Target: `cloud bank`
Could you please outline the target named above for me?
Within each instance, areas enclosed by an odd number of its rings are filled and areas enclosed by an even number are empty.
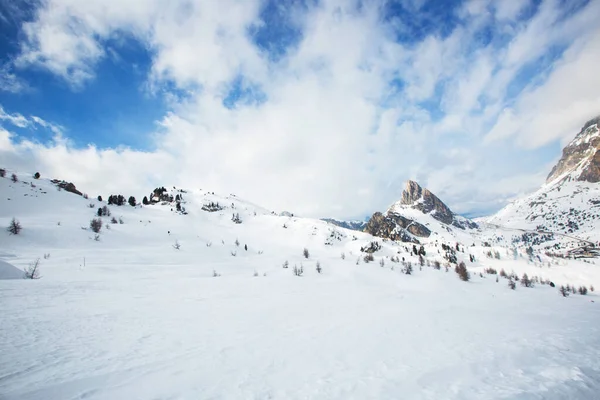
[[[168,100],[169,109],[152,132],[143,133],[151,149],[73,147],[68,138],[75,133],[34,116],[21,116],[17,110],[0,110],[0,153],[2,164],[71,180],[90,193],[116,191],[141,196],[157,185],[198,187],[240,195],[275,210],[287,209],[304,215],[360,218],[397,200],[407,179],[415,179],[438,194],[457,212],[478,213],[496,210],[513,196],[537,188],[559,154],[557,145],[569,140],[587,119],[600,113],[600,51],[600,2],[470,0],[450,7],[435,1],[289,1],[95,0],[51,0],[41,3],[22,24],[19,48],[0,82],[18,81],[13,72],[42,69],[81,93],[97,76],[98,66],[120,48],[107,45],[125,37],[141,43],[151,56],[145,91]],[[52,129],[54,140],[44,143],[20,138],[13,128]]]

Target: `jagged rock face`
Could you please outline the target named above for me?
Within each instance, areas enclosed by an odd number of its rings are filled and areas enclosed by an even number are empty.
[[[563,153],[561,158],[548,175],[547,182],[550,182],[563,175],[572,172],[575,180],[595,183],[600,181],[600,132],[599,128],[600,122],[600,116],[587,122],[572,142],[563,149]]]
[[[423,196],[423,191],[421,187],[416,181],[408,180],[406,184],[406,188],[402,193],[401,204],[406,205],[412,205],[422,198],[422,194]]]
[[[454,220],[454,215],[452,212],[440,199],[427,189],[422,189],[418,183],[410,180],[406,183],[406,187],[402,194],[401,204],[405,205],[409,205],[425,213],[429,213],[435,211],[432,215],[434,218],[446,224],[452,224]]]
[[[399,215],[391,213],[384,215],[380,212],[375,212],[365,227],[364,231],[374,236],[382,237],[397,241],[418,243],[420,242],[413,236],[424,237],[428,237],[432,234],[428,228],[421,224]],[[408,232],[415,236],[407,235]]]

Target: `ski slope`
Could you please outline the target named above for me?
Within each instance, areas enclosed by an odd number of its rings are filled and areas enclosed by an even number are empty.
[[[57,190],[49,181],[18,173],[20,182],[12,183],[8,178],[0,178],[0,225],[7,226],[15,216],[24,227],[19,236],[0,231],[0,273],[24,268],[40,257],[41,280],[0,279],[0,399],[535,399],[594,399],[600,388],[600,311],[597,292],[564,298],[547,285],[509,290],[504,280],[478,273],[489,266],[519,273],[527,271],[560,284],[600,285],[597,265],[570,260],[550,265],[531,261],[501,246],[491,248],[502,253],[501,260],[487,258],[480,239],[465,236],[457,256],[466,262],[473,279],[462,283],[452,269],[419,268],[418,260],[403,243],[393,243],[312,219],[280,216],[236,197],[193,188],[183,193],[186,216],[176,212],[174,204],[143,206],[109,206],[113,216],[125,223],[112,224],[107,216],[97,242],[88,226],[97,209],[106,203]],[[425,244],[427,261],[441,261],[440,236]],[[365,263],[360,248],[377,239],[382,245],[373,262]],[[407,276],[392,255],[411,261],[414,271]],[[202,205],[212,201],[228,207],[215,213],[202,211]],[[240,213],[241,225],[230,221],[233,213]],[[299,278],[292,273],[294,265],[305,271]],[[476,254],[477,261],[470,264],[468,254]],[[323,273],[315,271],[319,261]]]

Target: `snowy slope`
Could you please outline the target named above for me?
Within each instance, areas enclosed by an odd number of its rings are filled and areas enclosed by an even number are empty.
[[[375,238],[365,233],[343,229],[319,220],[278,215],[232,195],[219,195],[202,189],[170,190],[185,197],[182,204],[188,215],[178,213],[173,203],[144,206],[109,206],[113,216],[124,221],[113,225],[106,216],[98,241],[88,227],[98,208],[107,204],[58,190],[48,181],[20,173],[18,183],[0,177],[0,226],[7,226],[14,216],[24,226],[19,236],[0,231],[0,261],[23,269],[40,257],[41,280],[0,279],[0,355],[0,399],[393,399],[404,398],[417,399],[592,399],[600,389],[600,306],[596,292],[564,298],[547,285],[509,290],[505,280],[478,273],[489,267],[533,275],[559,283],[600,287],[600,273],[594,264],[571,260],[529,259],[520,247],[516,254],[499,241],[486,246],[458,228],[431,238],[424,246],[428,265],[441,261],[441,270],[419,264],[409,245]],[[459,241],[458,261],[466,261],[473,279],[462,283],[451,269],[446,273],[441,242]],[[369,264],[359,249],[377,240],[382,246]],[[203,212],[202,206],[212,201],[226,207],[219,212]],[[403,274],[404,265],[391,259],[397,256],[413,264],[413,274]],[[304,274],[298,278],[292,272],[294,266],[303,267]],[[490,249],[501,253],[500,259],[485,256]],[[240,213],[241,224],[233,223],[231,215]],[[303,258],[303,248],[309,249],[309,258]],[[470,253],[478,260],[469,262]]]

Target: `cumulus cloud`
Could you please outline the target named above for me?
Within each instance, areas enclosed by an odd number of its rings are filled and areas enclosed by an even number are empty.
[[[451,17],[459,22],[446,33],[429,26],[430,32],[411,41],[398,40],[399,32],[428,10],[424,0],[402,2],[408,14],[386,19],[383,3],[334,0],[304,3],[282,2],[279,9],[298,32],[297,38],[274,58],[271,46],[260,44],[251,32],[269,28],[263,17],[265,4],[259,1],[51,0],[41,3],[32,19],[22,24],[23,40],[14,64],[19,68],[42,67],[81,91],[92,78],[100,61],[120,50],[106,42],[126,35],[142,43],[152,57],[147,82],[154,94],[168,97],[171,108],[146,137],[154,150],[75,148],[65,138],[64,130],[41,119],[0,112],[0,120],[21,127],[35,126],[53,131],[56,140],[46,145],[20,139],[6,127],[0,131],[0,149],[3,159],[32,170],[47,168],[48,173],[73,181],[90,191],[135,191],[141,195],[156,185],[177,185],[237,193],[267,207],[318,216],[360,217],[391,204],[400,194],[405,178],[418,179],[460,212],[489,211],[499,207],[497,199],[506,199],[542,183],[548,165],[559,154],[539,155],[551,142],[572,136],[584,121],[600,111],[597,49],[600,29],[592,17],[599,14],[597,1],[569,10],[559,1],[544,0],[527,19],[522,16],[533,7],[530,1],[467,0]],[[240,101],[233,105],[223,101],[236,89]],[[181,97],[168,92],[171,87],[189,94]],[[276,32],[267,39],[277,41]]]

